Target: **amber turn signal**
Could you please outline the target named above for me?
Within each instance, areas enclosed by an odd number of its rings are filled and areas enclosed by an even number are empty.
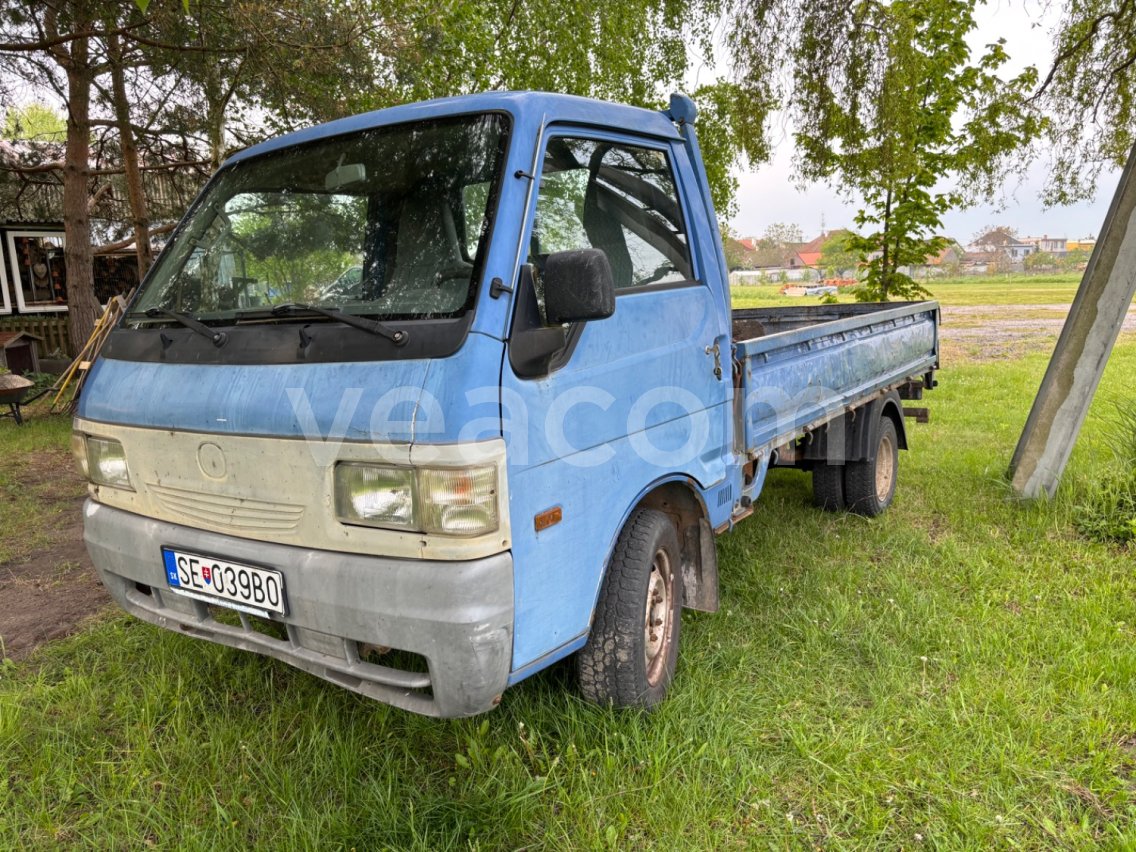
[[[536,531],[539,532],[552,526],[558,523],[562,520],[562,508],[557,506],[543,511],[534,516],[534,526]]]

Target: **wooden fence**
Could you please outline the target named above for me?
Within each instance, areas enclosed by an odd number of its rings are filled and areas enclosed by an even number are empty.
[[[66,353],[70,351],[66,313],[44,314],[23,314],[12,316],[0,317],[0,332],[9,331],[25,331],[43,338],[38,348],[40,357],[45,357],[58,350]]]

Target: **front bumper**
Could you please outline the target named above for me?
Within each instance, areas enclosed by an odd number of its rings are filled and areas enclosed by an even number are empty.
[[[210,641],[271,656],[360,694],[407,710],[439,717],[466,716],[489,710],[499,702],[510,672],[513,618],[513,572],[510,552],[475,560],[448,562],[378,557],[306,549],[227,536],[144,517],[87,500],[85,507],[85,542],[102,581],[119,604],[130,613],[153,624]],[[226,624],[214,619],[207,604],[170,592],[161,555],[161,546],[278,569],[283,572],[289,614],[272,618],[286,627],[286,638],[275,638],[257,629],[256,619],[240,615],[240,624]],[[418,654],[426,660],[428,673],[409,671],[360,660],[361,643]]]

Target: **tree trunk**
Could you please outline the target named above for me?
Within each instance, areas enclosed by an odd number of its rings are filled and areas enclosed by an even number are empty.
[[[66,151],[63,172],[63,216],[65,236],[65,261],[69,310],[68,323],[72,356],[80,350],[91,335],[100,310],[94,290],[90,218],[88,206],[90,134],[89,114],[91,89],[94,74],[90,64],[88,35],[92,30],[92,24],[84,4],[75,4],[76,21],[74,31],[79,36],[71,42],[69,60],[66,64],[68,87],[68,107]]]
[[[115,34],[107,39],[115,114],[119,132],[120,143],[135,240],[139,281],[145,275],[153,261],[150,237],[148,208],[143,188],[137,149],[130,120],[130,106],[127,99],[123,69],[123,60],[119,37]]]
[[[892,274],[889,240],[891,236],[891,223],[892,191],[889,185],[886,192],[885,205],[882,226],[882,236],[881,281],[880,279],[882,301],[888,301],[892,283]]]

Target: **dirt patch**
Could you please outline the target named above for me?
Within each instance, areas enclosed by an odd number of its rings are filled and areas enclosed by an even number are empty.
[[[111,600],[97,577],[83,543],[82,503],[86,488],[67,452],[51,451],[29,454],[14,475],[18,491],[43,508],[43,517],[50,518],[40,536],[44,543],[32,552],[0,565],[0,657],[23,658],[38,645],[73,633],[82,622],[106,606]]]
[[[1052,352],[1065,321],[1070,304],[1045,304],[1041,305],[967,306],[942,308],[941,342],[943,347],[944,361],[992,361],[1013,359],[1040,352]],[[1136,308],[1129,308],[1121,333],[1136,333]]]

